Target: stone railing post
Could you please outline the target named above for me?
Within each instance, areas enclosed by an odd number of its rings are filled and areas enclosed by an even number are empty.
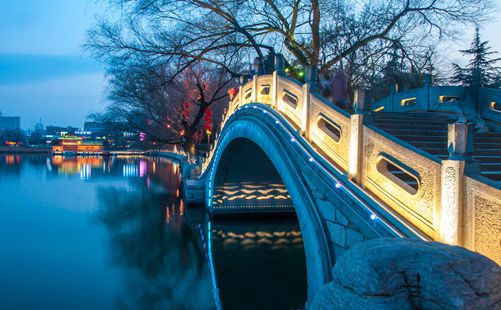
[[[256,103],[258,102],[258,76],[256,73],[253,77],[252,84],[252,91],[251,102]]]
[[[275,63],[275,70],[273,73],[272,90],[271,88],[272,98],[272,107],[276,110],[278,111],[279,95],[279,82],[280,76],[285,76],[284,66],[285,62],[284,58],[282,54],[276,54],[274,59]]]
[[[278,111],[279,91],[279,75],[278,71],[274,71],[273,74],[272,87],[271,91],[272,97],[272,108]]]
[[[238,98],[239,103],[239,107],[243,105],[243,86],[242,83],[239,87]],[[235,112],[234,111],[234,106],[232,106],[232,110],[231,113]]]
[[[261,58],[257,57],[254,60],[253,64],[254,76],[256,75],[260,75],[262,72],[262,68],[263,64]]]
[[[441,203],[440,226],[439,233],[441,241],[448,244],[459,245],[463,245],[463,235],[464,197],[465,193],[464,188],[464,176],[465,172],[472,173],[478,173],[480,169],[479,163],[472,160],[473,144],[473,139],[472,124],[465,121],[461,121],[448,125],[448,146],[449,158],[442,161],[441,176]]]
[[[239,99],[239,106],[242,106],[244,102],[243,101],[244,97],[243,90],[243,86],[246,84],[247,80],[247,76],[243,75],[241,75],[240,77],[239,93],[238,91]]]
[[[360,89],[356,89],[354,95],[354,105],[355,113],[350,116],[350,128],[349,151],[349,171],[348,171],[350,179],[357,183],[361,182],[362,151],[363,149],[363,126],[366,115],[366,109],[365,90]]]
[[[424,79],[424,87],[426,91],[425,94],[425,107],[426,111],[430,111],[431,109],[430,90],[433,84],[432,83],[432,75],[430,74],[425,74]]]
[[[284,66],[285,68],[285,62],[284,58],[282,54],[276,54],[274,59],[275,63],[275,73],[276,71],[278,75],[285,75]]]
[[[301,127],[301,131],[305,138],[309,141],[310,137],[311,109],[311,84],[307,83],[305,83],[302,87],[302,106]]]
[[[319,77],[318,68],[314,66],[308,65],[305,68],[305,83],[302,88],[302,103],[301,126],[301,130],[307,140],[310,138],[310,134],[312,111],[311,93],[318,91],[318,85]]]

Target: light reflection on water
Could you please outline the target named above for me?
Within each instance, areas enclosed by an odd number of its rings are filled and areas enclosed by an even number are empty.
[[[208,227],[208,221],[203,210],[187,209],[180,196],[180,166],[164,159],[137,157],[84,157],[0,155],[0,243],[2,247],[0,258],[0,309],[215,309],[213,282],[217,285],[223,309],[286,309],[302,306],[305,296],[305,265],[302,243],[297,223],[211,224],[212,260],[215,273],[211,275],[205,231],[199,227]]]

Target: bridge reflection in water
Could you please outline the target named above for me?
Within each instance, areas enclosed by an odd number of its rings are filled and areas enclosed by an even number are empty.
[[[307,293],[306,266],[302,236],[297,221],[248,222],[215,222],[208,225],[209,232],[208,237],[210,241],[208,252],[213,272],[213,284],[215,288],[215,298],[218,308],[229,309],[295,309],[304,307]]]

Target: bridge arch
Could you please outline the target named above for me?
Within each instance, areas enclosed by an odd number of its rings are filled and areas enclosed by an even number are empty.
[[[237,121],[226,125],[224,131],[218,141],[218,149],[215,153],[206,183],[207,205],[211,208],[213,203],[212,198],[213,191],[222,174],[221,170],[224,165],[223,161],[232,159],[231,152],[240,147],[244,151],[254,151],[256,155],[260,157],[264,155],[269,162],[264,164],[263,169],[269,169],[268,164],[271,164],[277,175],[272,171],[262,171],[266,177],[270,177],[275,181],[278,176],[288,190],[296,212],[303,238],[307,266],[308,300],[312,299],[324,284],[332,280],[331,274],[332,262],[327,240],[320,216],[317,212],[314,201],[310,195],[302,177],[294,167],[298,164],[290,155],[287,143],[291,141],[280,135],[269,122],[270,120],[247,119],[241,116]]]
[[[305,252],[308,287],[308,302],[312,301],[324,284],[332,281],[332,269],[337,258],[354,245],[360,242],[381,237],[401,237],[422,238],[415,230],[400,221],[393,213],[373,202],[354,184],[349,181],[344,173],[328,163],[323,156],[305,142],[299,131],[294,127],[281,115],[268,106],[261,104],[246,104],[233,112],[225,123],[216,147],[211,154],[210,160],[199,178],[205,186],[205,203],[210,212],[220,212],[214,205],[214,194],[217,184],[224,178],[227,161],[233,161],[231,165],[235,166],[239,164],[233,153],[240,148],[245,152],[261,153],[273,168],[287,189],[294,206],[303,238]]]

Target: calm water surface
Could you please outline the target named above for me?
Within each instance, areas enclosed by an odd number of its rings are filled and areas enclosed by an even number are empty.
[[[306,276],[304,252],[301,235],[296,222],[231,222],[215,223],[209,221],[202,210],[186,208],[179,194],[180,166],[165,159],[136,157],[73,157],[13,155],[0,155],[0,309],[256,309],[295,309],[303,306],[306,298]]]

